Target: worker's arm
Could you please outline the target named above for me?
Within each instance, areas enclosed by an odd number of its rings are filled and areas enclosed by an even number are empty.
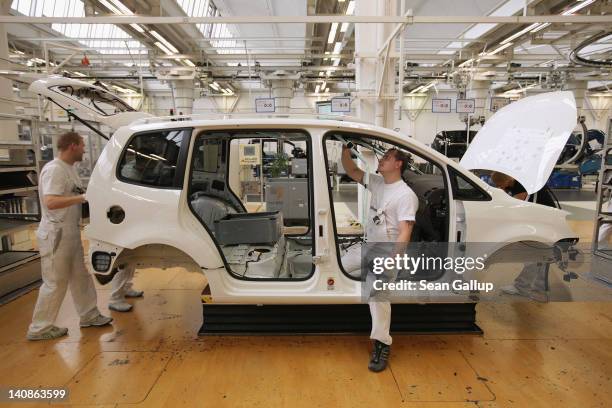
[[[400,221],[398,226],[399,232],[396,242],[395,251],[400,254],[405,252],[407,244],[410,242],[412,233],[413,227],[415,223],[414,221]]]
[[[364,172],[358,167],[351,157],[350,149],[346,146],[343,146],[342,153],[341,161],[344,169],[349,177],[353,180],[359,183],[363,183]]]
[[[50,210],[55,210],[65,208],[86,202],[85,194],[74,196],[48,195],[44,195],[44,203],[46,207]]]

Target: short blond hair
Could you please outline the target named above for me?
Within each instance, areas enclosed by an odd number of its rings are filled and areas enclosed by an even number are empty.
[[[70,131],[63,134],[59,136],[57,143],[57,148],[62,151],[66,150],[73,144],[78,145],[83,139],[81,135],[74,131]]]

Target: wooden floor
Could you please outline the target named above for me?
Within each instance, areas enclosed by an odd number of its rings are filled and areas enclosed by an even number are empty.
[[[322,336],[198,337],[196,333],[201,323],[200,293],[205,283],[203,276],[177,269],[137,271],[136,286],[145,290],[145,297],[134,301],[134,312],[125,314],[112,313],[115,321],[112,327],[81,329],[69,297],[62,307],[57,324],[69,327],[69,336],[59,340],[43,342],[27,342],[25,336],[37,295],[34,291],[0,308],[0,387],[66,387],[70,390],[70,406],[113,407],[347,407],[609,407],[612,390],[612,303],[482,303],[478,305],[478,323],[484,331],[484,336],[468,335],[395,336],[390,369],[378,375],[367,370],[370,343],[366,336]],[[585,240],[590,240],[590,226],[581,221],[573,224]],[[108,288],[98,290],[99,304],[107,314]],[[20,402],[16,407],[41,406]]]

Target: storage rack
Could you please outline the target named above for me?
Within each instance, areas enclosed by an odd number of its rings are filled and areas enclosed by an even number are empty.
[[[24,290],[37,285],[40,281],[41,277],[39,253],[30,247],[24,250],[17,248],[21,245],[14,245],[12,237],[17,233],[28,230],[38,223],[40,219],[40,209],[38,195],[38,176],[41,163],[38,133],[38,120],[16,115],[0,114],[0,120],[18,120],[20,141],[0,142],[0,149],[8,154],[0,163],[0,173],[1,177],[0,190],[0,302],[8,300],[16,296]]]
[[[593,262],[593,275],[598,278],[612,284],[612,248],[607,242],[599,243],[598,240],[599,231],[603,226],[612,224],[612,212],[609,211],[607,205],[608,200],[612,198],[612,139],[611,135],[612,129],[612,119],[610,119],[608,125],[608,130],[603,144],[601,167],[599,177],[599,187],[597,197],[592,244]]]

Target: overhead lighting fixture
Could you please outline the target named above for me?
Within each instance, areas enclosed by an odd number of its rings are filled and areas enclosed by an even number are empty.
[[[329,88],[326,88],[325,91],[325,93],[329,93]]]
[[[334,42],[336,36],[336,32],[338,27],[338,23],[332,23],[328,37],[328,44],[330,44]]]
[[[144,27],[143,29],[140,25],[136,24],[131,24],[129,25],[137,31],[141,33],[143,33],[145,32]]]
[[[234,94],[233,90],[232,90],[229,88],[227,88],[226,91],[228,95],[232,95]]]
[[[461,68],[465,66],[470,64],[470,63],[474,62],[474,59],[469,59],[458,65],[459,68]]]
[[[315,92],[315,93],[319,93],[320,89],[320,85],[316,85]]]
[[[321,85],[321,89],[322,89],[326,88],[326,81],[323,81]]]
[[[162,36],[160,34],[153,30],[149,32],[169,49],[173,52],[175,53],[179,53],[179,50],[175,47],[168,41]]]
[[[562,13],[562,15],[571,15],[582,9],[595,2],[595,0],[586,0],[584,1],[579,1],[578,4]]]
[[[220,91],[220,89],[219,85],[215,82],[207,84],[214,90],[219,91]]]
[[[351,0],[347,6],[346,15],[351,15],[354,13],[355,5],[355,1],[353,0]]]
[[[336,67],[338,66],[340,62],[340,58],[334,58],[332,59],[333,61],[333,66]]]
[[[25,53],[19,50],[15,49],[12,51],[16,54],[20,55],[24,55]]]
[[[73,71],[72,73],[77,76],[81,77],[85,77],[88,76],[82,73],[77,71]]]
[[[121,10],[116,6],[115,5],[110,3],[110,1],[104,0],[100,0],[98,1],[102,4],[112,12],[115,14],[123,14]]]
[[[534,23],[522,30],[514,34],[500,42],[500,44],[505,44],[519,37],[528,32],[532,31],[532,30],[540,25],[540,23]]]
[[[188,59],[184,59],[183,62],[187,64],[187,65],[191,67],[195,67],[196,66],[192,61]]]
[[[531,29],[531,33],[535,33],[551,25],[551,23],[544,23],[532,30]]]
[[[484,52],[479,54],[479,55],[484,56],[490,56],[494,55],[507,48],[513,45],[514,44],[510,42],[500,46],[494,50],[490,52]]]
[[[324,71],[320,71],[318,74],[319,76],[323,76],[324,75]]]
[[[338,3],[343,3],[346,1],[344,0],[338,0]]]
[[[336,42],[336,43],[333,50],[333,54],[339,54],[341,50],[342,46],[342,43],[340,42]]]
[[[121,1],[117,0],[107,0],[109,1],[118,9],[120,10],[122,14],[131,15],[133,15],[133,12],[122,3]]]
[[[159,42],[155,42],[154,45],[161,49],[162,51],[168,55],[173,55],[174,53],[170,50],[163,44]]]
[[[409,92],[409,94],[414,94],[418,92],[423,89],[423,87],[425,86],[421,85]]]
[[[422,87],[422,89],[418,92],[420,93],[424,93],[430,88],[435,85],[436,81],[434,81],[436,80],[432,81],[428,84]]]
[[[327,69],[326,76],[329,77],[331,75],[332,69]]]
[[[341,33],[345,33],[347,30],[350,23],[342,23],[341,28],[340,26],[340,31]]]

